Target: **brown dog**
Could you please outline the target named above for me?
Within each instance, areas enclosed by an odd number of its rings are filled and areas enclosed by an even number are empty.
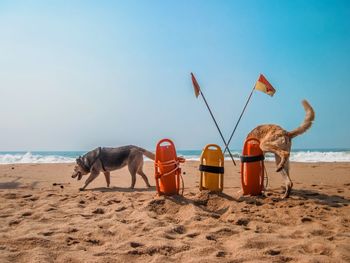
[[[279,126],[271,124],[263,125],[258,126],[254,129],[248,134],[247,138],[257,138],[260,142],[260,147],[264,153],[271,152],[275,154],[275,158],[277,167],[277,172],[281,171],[283,176],[285,180],[285,184],[286,188],[283,198],[288,197],[291,191],[293,184],[289,176],[289,159],[292,142],[292,138],[302,134],[308,130],[311,126],[315,118],[315,114],[313,109],[309,103],[305,100],[303,100],[302,103],[306,113],[305,118],[302,124],[297,128],[289,132],[285,130]]]

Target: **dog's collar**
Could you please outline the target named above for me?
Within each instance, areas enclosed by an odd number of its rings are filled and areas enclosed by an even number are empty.
[[[101,164],[102,169],[105,173],[106,171],[105,167],[100,157],[101,153],[101,147],[99,147],[98,150],[98,154],[94,161],[91,164],[89,168],[85,163],[86,162],[83,162],[82,158],[77,159],[80,161],[78,163],[84,171],[88,173],[89,171],[90,173],[91,168],[97,160],[99,160]]]

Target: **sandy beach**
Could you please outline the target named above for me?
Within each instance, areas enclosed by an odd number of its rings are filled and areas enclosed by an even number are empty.
[[[291,177],[295,186],[289,199],[282,200],[282,177],[274,171],[274,163],[267,163],[269,182],[265,197],[240,196],[240,181],[239,166],[234,167],[230,162],[226,162],[225,187],[223,194],[213,194],[198,191],[199,175],[197,161],[190,161],[182,165],[185,183],[184,196],[158,197],[154,187],[147,189],[142,179],[137,177],[136,190],[128,189],[131,178],[126,168],[112,173],[111,180],[112,187],[106,189],[103,175],[89,185],[89,189],[83,192],[78,191],[86,177],[82,181],[72,180],[71,175],[73,164],[28,164],[0,165],[0,262],[350,262],[350,163],[291,163]],[[146,162],[144,170],[153,186],[153,162]]]

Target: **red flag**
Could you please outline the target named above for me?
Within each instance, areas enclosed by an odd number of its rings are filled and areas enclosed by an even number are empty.
[[[273,87],[267,80],[264,76],[265,75],[260,74],[260,75],[255,85],[255,89],[258,90],[259,90],[271,96],[273,96],[276,91]]]
[[[200,91],[200,87],[193,73],[191,73],[191,76],[193,85],[196,98],[200,95],[201,89]]]

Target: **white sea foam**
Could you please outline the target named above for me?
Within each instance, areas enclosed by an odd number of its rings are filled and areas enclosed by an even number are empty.
[[[0,164],[5,164],[24,163],[71,163],[75,161],[75,159],[73,158],[55,155],[47,155],[33,154],[30,152],[26,152],[28,153],[20,154],[21,153],[11,154],[8,153],[4,154],[0,154]]]
[[[59,155],[61,154],[39,153],[41,154],[35,153],[27,152],[25,153],[0,153],[0,164],[30,163],[71,163],[75,162],[75,155],[71,154],[67,156],[67,154]],[[290,161],[294,162],[350,162],[350,151],[297,151],[291,153]],[[178,156],[183,156],[186,160],[191,161],[197,161],[200,159],[200,155],[194,154],[183,154],[179,153]],[[265,161],[274,161],[274,156],[268,152],[265,157]],[[232,152],[235,160],[239,160],[239,152]],[[231,159],[227,154],[224,160],[229,160]],[[145,157],[145,161],[151,161],[151,160]]]
[[[292,152],[290,157],[290,161],[295,162],[311,162],[309,163],[316,162],[350,162],[350,151],[295,151],[297,152]],[[268,161],[275,161],[274,155],[270,153],[265,154],[265,160]],[[226,156],[225,158],[226,160],[230,160],[231,159]]]
[[[291,161],[298,162],[350,162],[350,151],[344,151],[334,152],[328,151],[330,152],[309,151],[302,151],[298,152],[292,152],[290,159]]]

